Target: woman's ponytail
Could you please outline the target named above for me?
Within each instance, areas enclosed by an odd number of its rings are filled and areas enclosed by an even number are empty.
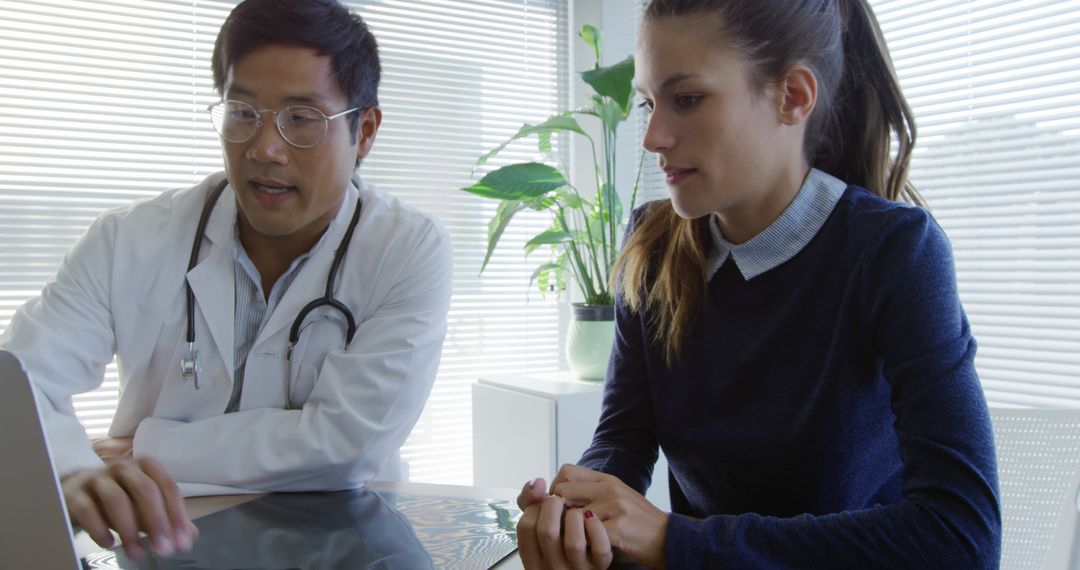
[[[812,161],[816,166],[851,184],[862,186],[886,198],[924,205],[923,199],[907,179],[910,160],[916,137],[916,126],[913,114],[902,92],[878,22],[866,0],[836,0],[842,30],[843,72],[833,98],[829,122]],[[893,136],[896,142],[897,154],[892,156]]]

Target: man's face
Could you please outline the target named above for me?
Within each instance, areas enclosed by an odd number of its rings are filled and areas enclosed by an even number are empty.
[[[313,242],[325,229],[341,206],[355,163],[369,152],[377,130],[380,117],[377,108],[362,110],[360,133],[354,138],[349,129],[351,114],[329,121],[325,138],[312,148],[295,148],[281,137],[271,113],[261,113],[262,125],[250,140],[240,143],[222,141],[228,178],[235,191],[240,217],[241,237],[285,238]],[[251,52],[234,63],[227,71],[224,98],[246,102],[257,110],[268,109],[276,111],[291,105],[312,106],[329,116],[348,109],[349,102],[334,79],[330,57],[317,55],[313,49],[284,45],[268,45]]]

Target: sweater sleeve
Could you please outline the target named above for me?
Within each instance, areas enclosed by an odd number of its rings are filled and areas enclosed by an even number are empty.
[[[902,501],[856,511],[782,518],[752,514],[712,516],[702,519],[670,514],[666,545],[667,565],[673,568],[997,568],[1000,555],[1000,513],[992,432],[988,412],[974,366],[975,343],[958,298],[951,250],[943,231],[924,210],[911,208],[902,210],[870,240],[856,268],[863,325],[873,336],[883,375],[892,387],[891,403],[902,464],[901,485]]]
[[[600,419],[592,443],[579,461],[579,465],[615,476],[643,495],[651,483],[652,472],[658,457],[653,414],[646,377],[640,316],[632,313],[619,296],[616,303],[615,340],[606,376],[605,387]]]
[[[645,342],[641,317],[627,307],[620,292],[616,292],[615,339],[607,371],[600,419],[591,444],[579,461],[579,465],[616,476],[629,486],[644,495],[650,484],[654,467],[658,457],[658,449],[654,427],[654,416],[651,403],[645,363]],[[626,234],[630,234],[636,220],[645,215],[650,204],[638,208],[632,213]]]

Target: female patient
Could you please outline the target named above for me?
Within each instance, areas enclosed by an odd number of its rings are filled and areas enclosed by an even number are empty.
[[[599,426],[579,465],[563,467],[548,492],[542,479],[527,484],[518,500],[525,512],[518,526],[522,560],[528,568],[607,567],[614,549],[649,566],[680,568],[996,568],[1000,549],[999,507],[994,450],[987,409],[973,365],[975,343],[957,295],[950,245],[939,227],[920,203],[906,176],[915,130],[875,18],[865,0],[654,0],[648,7],[638,46],[636,83],[650,116],[643,146],[657,154],[672,196],[636,210],[619,263],[617,333]],[[659,445],[668,457],[673,513],[664,513],[644,499]],[[898,144],[892,157],[890,131]]]

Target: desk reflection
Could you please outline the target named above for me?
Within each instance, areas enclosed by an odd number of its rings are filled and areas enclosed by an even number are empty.
[[[424,547],[408,518],[393,506],[399,496],[391,493],[383,494],[367,490],[328,493],[274,494],[195,520],[201,534],[191,552],[167,559],[155,558],[137,562],[126,558],[120,549],[89,556],[86,560],[90,568],[213,570],[236,569],[336,569],[340,568],[419,569],[435,567],[433,560]]]

